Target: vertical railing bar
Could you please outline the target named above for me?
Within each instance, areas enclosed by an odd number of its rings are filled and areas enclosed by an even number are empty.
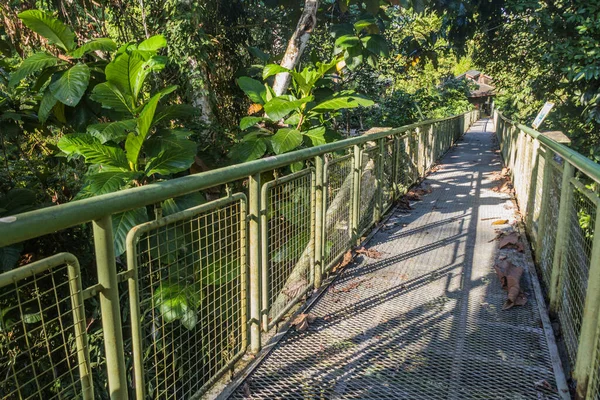
[[[94,395],[91,369],[91,364],[88,349],[88,339],[86,329],[86,323],[84,303],[82,289],[82,283],[80,267],[78,260],[74,257],[69,257],[66,261],[68,272],[69,284],[71,295],[71,304],[74,316],[74,326],[80,379],[82,387],[82,396],[84,400],[94,400]]]
[[[385,146],[385,142],[386,138],[382,138],[377,142],[378,149],[377,156],[373,159],[376,163],[376,178],[375,182],[376,188],[375,187],[376,202],[375,209],[373,215],[373,224],[376,224],[380,219],[382,215],[383,207],[383,168],[384,160],[383,153]]]
[[[563,255],[566,249],[567,243],[567,233],[570,211],[570,206],[572,195],[572,191],[570,187],[570,180],[574,175],[574,166],[564,159],[563,173],[561,189],[561,194],[554,255],[551,278],[550,291],[550,312],[557,312],[559,303],[562,270],[563,264]]]
[[[239,224],[240,236],[239,240],[240,244],[240,285],[242,290],[241,297],[242,304],[241,307],[241,328],[242,332],[241,335],[242,339],[241,348],[244,353],[248,346],[248,315],[247,311],[248,305],[248,296],[249,294],[247,290],[248,280],[248,262],[247,258],[248,254],[247,225],[247,199],[244,195],[244,199],[240,200],[240,209]]]
[[[260,185],[261,179],[260,174],[256,174],[249,177],[249,212],[248,216],[249,224],[249,250],[250,273],[249,278],[250,282],[250,348],[252,353],[258,353],[261,348],[261,334],[260,330],[261,320],[261,279],[260,275],[261,263],[261,259],[260,214],[260,196],[261,190]]]
[[[269,205],[269,196],[270,186],[266,184],[261,187],[260,194],[260,249],[261,279],[261,322],[263,331],[267,332],[269,328],[269,314],[271,307],[269,296],[270,287],[269,278],[269,253],[268,245],[269,247],[268,231],[269,225],[268,221]]]
[[[112,219],[110,215],[93,222],[93,232],[97,267],[98,283],[104,288],[100,293],[100,301],[102,316],[102,322],[109,392],[112,400],[128,400],[128,393],[126,385],[125,365],[120,306],[114,246]]]
[[[133,230],[127,237],[127,248],[126,252],[127,258],[127,267],[130,274],[128,281],[132,343],[135,395],[137,400],[142,400],[146,398],[145,393],[145,378],[143,360],[141,316],[140,309],[138,259],[135,247],[138,241],[137,236]]]
[[[591,381],[589,377],[594,377],[597,372],[593,370],[594,364],[595,351],[590,351],[590,349],[595,349],[598,338],[598,318],[600,310],[600,214],[598,211],[598,202],[596,202],[596,213],[594,229],[594,235],[590,260],[590,266],[583,313],[575,368],[574,373],[574,377],[577,382],[576,394],[579,399],[585,398]]]
[[[324,219],[325,216],[323,204],[325,201],[325,194],[324,185],[325,181],[324,174],[324,156],[317,156],[315,159],[315,177],[313,185],[315,189],[315,203],[314,201],[315,215],[314,244],[314,287],[319,288],[322,283],[323,263],[324,233],[323,228],[325,224]]]
[[[353,202],[352,207],[352,235],[353,241],[357,241],[359,233],[359,225],[360,215],[359,217],[360,209],[360,194],[361,168],[362,170],[361,159],[362,151],[360,146],[356,145],[354,147],[354,159],[353,172],[354,176],[353,181]]]

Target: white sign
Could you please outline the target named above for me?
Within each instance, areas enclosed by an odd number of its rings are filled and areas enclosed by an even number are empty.
[[[537,130],[541,125],[555,104],[551,102],[546,102],[545,104],[535,119],[532,125],[533,128]]]

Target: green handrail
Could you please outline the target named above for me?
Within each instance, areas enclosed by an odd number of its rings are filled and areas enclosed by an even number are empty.
[[[111,193],[56,206],[36,210],[20,214],[11,218],[0,219],[0,248],[77,225],[99,219],[105,216],[160,202],[165,200],[248,177],[252,175],[283,167],[299,161],[303,161],[318,156],[389,136],[411,131],[418,127],[457,118],[457,116],[429,120],[378,133],[350,138],[327,144],[226,167],[162,182]]]

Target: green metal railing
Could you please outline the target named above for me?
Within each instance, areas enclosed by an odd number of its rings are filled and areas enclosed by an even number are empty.
[[[571,374],[577,385],[577,399],[600,399],[600,272],[600,166],[582,155],[530,128],[511,121],[495,110],[494,120],[502,154],[506,165],[510,169],[517,199],[527,232],[531,239],[539,272],[547,292],[551,313],[558,317],[567,357],[571,368]]]
[[[0,219],[0,248],[60,231],[92,224],[95,261],[79,266],[82,257],[61,253],[0,274],[0,393],[2,398],[45,399],[98,398],[177,399],[198,398],[235,365],[245,353],[260,351],[262,331],[273,328],[290,313],[339,261],[405,192],[423,177],[432,166],[479,117],[477,110],[459,116],[429,121],[206,172]],[[157,219],[133,227],[126,237],[126,255],[115,258],[113,216],[118,213],[152,207]],[[200,192],[217,200],[189,204],[180,211],[167,210],[163,202]],[[291,164],[305,166],[300,172],[289,174]]]

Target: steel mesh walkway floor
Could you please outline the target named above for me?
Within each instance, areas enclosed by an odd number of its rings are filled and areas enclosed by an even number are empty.
[[[505,295],[492,268],[498,254],[493,220],[513,218],[515,211],[508,195],[493,191],[493,173],[502,169],[500,157],[494,150],[491,121],[481,119],[444,158],[438,171],[428,176],[422,186],[430,187],[432,191],[408,211],[397,210],[367,245],[384,253],[381,259],[370,259],[361,256],[340,275],[309,312],[319,318],[304,332],[289,331],[230,398],[276,399],[558,399],[550,353],[533,290],[531,277],[524,273],[522,285],[530,301],[524,306],[502,311]],[[523,265],[525,258],[520,252],[501,250],[516,263]]]

